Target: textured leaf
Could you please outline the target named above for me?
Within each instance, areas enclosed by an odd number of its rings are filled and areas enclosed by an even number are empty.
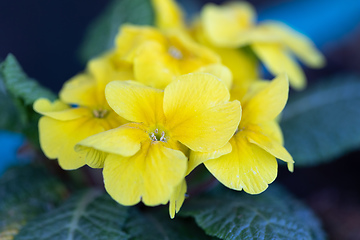
[[[198,228],[192,218],[184,219],[177,217],[171,220],[167,211],[163,212],[159,212],[159,208],[149,212],[141,213],[134,208],[131,209],[129,220],[128,219],[125,227],[131,237],[130,240],[157,240],[161,239],[174,240],[184,240],[182,239],[190,240],[195,239],[193,240],[203,239],[201,240],[212,239],[216,239],[206,235],[199,227]]]
[[[360,76],[339,76],[331,79],[327,79],[291,97],[283,113],[281,124],[283,130],[285,142],[285,146],[292,155],[295,161],[296,166],[307,166],[314,165],[334,159],[351,150],[359,149],[360,143]]]
[[[113,0],[96,20],[90,25],[86,34],[80,50],[80,57],[83,62],[85,62],[94,57],[112,48],[114,44],[115,37],[119,30],[120,26],[125,23],[130,23],[140,25],[153,25],[154,19],[154,14],[150,0]]]
[[[119,239],[128,239],[128,235],[122,230],[127,214],[128,208],[121,206],[110,198],[107,194],[103,194],[101,191],[91,189],[78,194],[72,197],[57,209],[42,215],[32,221],[24,227],[16,237],[16,240],[34,240],[52,240],[75,239],[79,240],[84,239],[98,240]]]
[[[17,61],[15,57],[11,54],[9,54],[1,66],[1,72],[2,78],[4,82],[5,87],[12,96],[19,99],[23,101],[25,105],[30,105],[37,99],[42,97],[47,98],[53,101],[56,97],[52,92],[45,88],[39,85],[35,80],[28,78]]]
[[[325,239],[323,232],[318,221],[310,210],[282,189],[273,184],[270,188],[260,195],[250,195],[243,192],[238,192],[227,189],[220,185],[217,189],[202,196],[191,199],[185,203],[179,214],[194,217],[197,223],[207,234],[218,237],[222,239],[241,239],[245,240],[256,239],[272,239],[283,240],[312,239],[316,240]]]
[[[5,60],[0,64],[0,109],[3,113],[2,118],[0,121],[0,129],[4,129],[23,133],[33,144],[35,146],[39,146],[38,139],[37,123],[40,116],[32,110],[32,105],[35,100],[42,97],[53,100],[57,97],[52,92],[38,84],[35,80],[28,78],[15,58],[12,54],[9,54]]]
[[[0,124],[0,129],[4,129],[12,131],[19,131],[21,128],[21,122],[19,119],[20,117],[18,111],[17,111],[13,102],[11,98],[6,92],[5,88],[0,75],[0,110],[2,114],[1,113]]]
[[[48,211],[52,209],[60,203],[66,197],[67,193],[66,187],[42,168],[29,165],[26,166],[16,167],[7,170],[0,179],[0,239],[12,239],[27,222],[40,214]]]

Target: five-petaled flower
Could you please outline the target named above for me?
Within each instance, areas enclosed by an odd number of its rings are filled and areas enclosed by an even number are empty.
[[[58,158],[59,164],[63,169],[76,169],[85,165],[84,157],[74,151],[74,147],[78,142],[90,136],[100,132],[114,128],[126,122],[126,121],[113,112],[107,103],[104,92],[106,84],[119,76],[112,76],[113,72],[108,68],[110,67],[105,59],[101,58],[91,61],[88,65],[88,72],[79,74],[68,81],[60,92],[60,99],[52,103],[46,99],[38,99],[34,104],[34,110],[43,115],[39,121],[39,132],[41,148],[47,157],[51,159]]]
[[[271,82],[263,82],[253,86],[242,99],[242,119],[235,134],[231,139],[229,144],[214,152],[204,153],[192,152],[190,155],[189,171],[203,162],[208,170],[222,183],[226,186],[232,189],[245,191],[252,194],[257,194],[262,192],[267,188],[270,183],[274,181],[277,175],[277,163],[276,158],[280,159],[288,163],[289,170],[293,172],[293,160],[291,156],[282,145],[283,143],[282,133],[276,119],[275,119],[285,106],[288,96],[288,81],[286,75],[282,74]]]
[[[130,122],[115,129],[100,133],[81,141],[76,147],[77,151],[86,152],[102,152],[107,154],[89,154],[86,162],[93,167],[105,166],[103,172],[105,187],[109,194],[122,205],[134,205],[140,201],[150,206],[167,203],[171,199],[178,202],[170,206],[173,211],[181,205],[184,197],[184,179],[188,166],[187,151],[210,152],[222,147],[227,143],[234,133],[239,123],[241,115],[241,109],[239,101],[229,102],[230,94],[225,84],[213,75],[202,73],[194,73],[181,76],[167,86],[164,91],[153,88],[131,81],[112,81],[106,88],[106,98],[111,108],[122,117]]]
[[[235,49],[240,47],[249,46],[251,49],[264,64],[270,72],[276,75],[285,72],[288,74],[290,83],[292,87],[298,90],[304,89],[306,85],[306,78],[300,66],[293,57],[293,54],[309,67],[318,68],[322,67],[325,62],[323,55],[318,51],[310,40],[305,36],[291,29],[284,24],[278,22],[270,21],[263,22],[259,24],[255,24],[256,20],[256,14],[253,8],[250,4],[243,2],[232,2],[219,6],[210,3],[205,5],[201,13],[200,20],[197,24],[201,25],[198,29],[203,31],[202,36],[215,47],[222,49]]]

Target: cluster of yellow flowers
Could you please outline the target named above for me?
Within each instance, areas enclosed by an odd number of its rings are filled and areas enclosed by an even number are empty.
[[[94,168],[102,168],[106,191],[122,205],[134,205],[141,201],[150,206],[169,203],[171,218],[180,210],[187,189],[185,178],[194,168],[203,163],[210,172],[222,183],[232,189],[245,191],[251,194],[261,193],[277,176],[277,158],[287,162],[289,170],[293,170],[293,159],[283,146],[282,132],[276,119],[285,106],[288,96],[289,85],[286,73],[293,88],[302,89],[305,85],[304,73],[290,54],[296,54],[304,63],[319,68],[324,62],[322,55],[315,49],[307,38],[278,23],[255,24],[255,11],[245,2],[235,2],[219,6],[207,4],[190,28],[186,26],[179,6],[171,0],[152,0],[156,14],[156,27],[127,25],[122,25],[116,40],[115,48],[101,56],[90,61],[85,72],[79,74],[66,82],[59,95],[60,99],[52,103],[46,99],[38,99],[34,104],[34,110],[43,115],[39,122],[40,142],[45,155],[52,160],[57,158],[62,169],[76,169],[86,164]],[[263,62],[270,72],[278,76],[272,81],[259,80],[259,59]]]

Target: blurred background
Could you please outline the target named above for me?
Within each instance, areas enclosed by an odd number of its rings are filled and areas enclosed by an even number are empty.
[[[95,19],[110,1],[100,0],[87,1],[83,0],[31,0],[18,0],[12,1],[0,0],[0,60],[4,59],[9,52],[14,54],[28,75],[54,91],[58,92],[65,81],[84,69],[84,65],[78,60],[78,49],[82,41],[87,27],[91,21]],[[331,1],[325,0],[249,0],[256,7],[259,21],[269,19],[282,21],[298,31],[308,36],[324,54],[327,60],[327,64],[325,68],[318,70],[304,68],[310,85],[319,79],[341,73],[355,73],[360,74],[360,0],[354,0]],[[278,181],[285,185],[292,193],[305,202],[314,210],[323,222],[324,227],[330,239],[360,239],[360,176],[358,172],[360,168],[360,151],[356,150],[330,163],[326,163],[316,167],[296,168],[294,173],[289,173],[285,168],[280,167]],[[24,138],[20,135],[0,130],[0,173],[17,159],[18,163],[26,162],[26,146],[24,146]],[[179,2],[186,9],[189,18],[199,10],[203,4],[211,1],[201,1],[184,0]],[[212,1],[219,4],[224,1]]]

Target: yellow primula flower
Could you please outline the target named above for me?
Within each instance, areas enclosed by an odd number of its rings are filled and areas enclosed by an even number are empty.
[[[135,80],[149,86],[163,89],[178,76],[196,71],[198,68],[211,64],[220,63],[219,56],[207,48],[196,43],[186,33],[174,29],[163,32],[151,27],[143,27],[128,25],[124,25],[116,40],[116,49],[118,57],[128,62],[133,64],[134,74]]]
[[[224,146],[233,135],[240,120],[241,110],[239,101],[229,102],[230,94],[224,83],[214,76],[206,73],[193,73],[178,77],[163,90],[152,88],[133,81],[113,81],[106,86],[106,98],[111,108],[119,115],[130,122],[117,128],[90,137],[82,141],[77,145],[76,150],[82,152],[102,152],[107,154],[104,164],[103,176],[106,190],[115,200],[124,205],[134,205],[141,201],[145,204],[151,206],[170,202],[170,213],[172,217],[181,207],[186,189],[185,176],[188,166],[187,149],[202,152],[213,151]],[[91,164],[95,166],[97,161],[104,162],[100,157],[91,159]]]
[[[114,113],[107,103],[105,97],[105,86],[109,81],[119,77],[120,75],[111,71],[110,66],[105,59],[95,59],[90,62],[88,66],[88,72],[77,75],[65,83],[60,93],[60,99],[52,103],[46,99],[38,99],[34,104],[34,110],[44,116],[39,119],[39,130],[40,144],[43,151],[46,156],[51,159],[58,159],[59,165],[64,169],[77,169],[85,164],[84,157],[74,151],[74,147],[78,142],[94,134],[117,127],[126,121]]]
[[[237,190],[243,190],[251,194],[258,194],[265,190],[271,182],[273,182],[277,175],[277,163],[276,158],[280,159],[288,163],[289,170],[293,172],[293,160],[291,156],[283,146],[282,132],[275,118],[280,114],[286,103],[288,96],[288,80],[284,74],[279,76],[271,82],[264,82],[260,84],[255,84],[242,99],[242,118],[237,131],[231,139],[229,143],[216,151],[205,153],[191,152],[188,172],[203,162],[208,170],[222,183],[229,188]]]
[[[220,56],[222,64],[229,68],[232,73],[234,81],[238,84],[248,84],[259,78],[258,77],[258,68],[259,68],[257,59],[246,51],[244,49],[238,48],[223,47],[217,46],[211,42],[205,34],[203,27],[199,19],[197,19],[193,24],[191,31],[191,34],[196,41],[212,50]]]
[[[275,75],[285,72],[287,73],[292,87],[298,90],[303,89],[306,85],[306,81],[305,76],[300,66],[293,57],[294,54],[297,57],[304,63],[310,67],[319,68],[325,64],[325,60],[321,53],[317,50],[311,41],[305,36],[291,29],[284,24],[270,21],[261,23],[256,26],[255,21],[256,14],[254,10],[249,4],[242,2],[232,2],[219,6],[212,4],[205,5],[201,13],[200,20],[205,37],[215,46],[225,48],[237,48],[249,45],[271,73]]]

